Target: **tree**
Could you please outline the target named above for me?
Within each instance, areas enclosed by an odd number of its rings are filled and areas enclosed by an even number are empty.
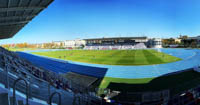
[[[196,48],[197,46],[197,42],[196,41],[192,41],[191,46],[192,48]]]

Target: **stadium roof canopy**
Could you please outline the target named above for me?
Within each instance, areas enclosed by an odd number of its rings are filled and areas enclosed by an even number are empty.
[[[141,36],[143,37],[111,37],[107,38],[103,37],[104,38],[98,38],[88,39],[83,39],[85,40],[89,40],[87,41],[92,40],[106,40],[104,39],[109,40],[123,39],[147,39],[147,37],[145,36]]]
[[[52,0],[0,0],[0,39],[8,38],[12,37],[21,29],[27,24],[36,16],[44,9],[47,8],[48,5],[54,1]]]

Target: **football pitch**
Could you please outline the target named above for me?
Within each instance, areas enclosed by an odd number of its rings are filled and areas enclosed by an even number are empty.
[[[33,54],[50,57],[55,58],[72,61],[88,63],[95,64],[115,65],[120,65],[129,66],[133,65],[137,66],[142,65],[147,65],[162,64],[166,63],[175,62],[181,60],[181,59],[155,50],[153,49],[148,49],[146,50],[70,50],[56,51],[38,52],[32,52]]]

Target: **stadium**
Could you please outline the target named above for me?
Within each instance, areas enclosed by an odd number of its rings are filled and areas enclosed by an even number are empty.
[[[0,105],[200,105],[200,61],[200,49],[182,48],[162,48],[162,40],[159,38],[151,38],[145,37],[113,37],[85,39],[86,43],[83,49],[72,50],[66,49],[42,49],[22,51],[11,51],[0,46]],[[3,39],[12,37],[25,26],[41,12],[51,4],[54,0],[0,0],[0,38]]]
[[[129,104],[156,105],[164,103],[170,105],[173,103],[173,105],[177,104],[178,105],[184,101],[184,104],[191,103],[195,103],[198,96],[199,78],[198,68],[200,63],[199,62],[200,53],[198,49],[170,49],[164,48],[156,49],[148,48],[144,49],[144,47],[130,50],[63,50],[57,50],[55,51],[45,50],[22,52],[17,52],[20,57],[24,58],[32,63],[41,67],[59,74],[66,74],[66,77],[72,81],[79,84],[84,87],[98,88],[98,93],[103,91],[107,98],[111,99],[114,103]],[[132,61],[128,62],[118,56],[121,55],[125,58],[131,56],[126,54],[130,54],[133,53],[136,52],[138,56],[135,56],[136,64]],[[187,96],[184,98],[177,101],[177,98],[183,97],[182,94],[192,94],[193,100],[189,100]],[[98,55],[105,60],[109,60],[103,64],[98,64]],[[106,55],[107,59],[98,54],[110,54]],[[166,58],[169,60],[166,62],[160,62]],[[146,61],[142,57],[140,53],[143,53],[143,57],[146,57]],[[90,60],[86,59],[85,60],[86,56],[91,57]],[[109,61],[111,56],[114,57],[112,61]],[[114,62],[120,60],[115,58],[120,58],[121,62]],[[138,65],[138,63],[141,58],[142,60]],[[80,62],[76,57],[82,60]],[[70,58],[70,55],[75,57]],[[143,62],[148,62],[147,65]],[[172,83],[172,86],[167,85]],[[119,54],[115,56],[113,54]],[[191,82],[191,85],[187,85]],[[66,60],[66,58],[69,59],[71,60]],[[84,55],[89,54],[91,55]]]

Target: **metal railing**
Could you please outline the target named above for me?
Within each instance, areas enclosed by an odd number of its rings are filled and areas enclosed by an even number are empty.
[[[16,105],[16,94],[15,96],[16,88],[16,83],[20,81],[24,81],[24,82],[26,86],[26,105],[30,105],[28,104],[29,102],[28,98],[29,100],[28,89],[28,84],[26,80],[21,78],[18,78],[18,79],[14,81],[13,90],[13,104]]]
[[[7,67],[5,68],[0,70],[0,74],[1,80],[0,78],[0,83],[4,84],[6,87],[4,88],[14,88],[13,83],[14,85],[14,82],[16,85],[14,89],[25,94],[27,94],[26,90],[28,85],[28,97],[29,99],[33,97],[42,100],[46,101],[48,103],[50,95],[52,95],[49,93],[57,91],[57,89],[49,84],[49,83],[45,81],[41,81],[37,80],[37,78],[33,76],[29,75],[29,78],[26,78],[20,75],[19,75],[11,70],[11,68]],[[81,95],[82,94],[86,94],[88,92],[91,93],[95,93],[95,89],[92,89],[80,86],[81,85],[72,82],[71,81],[69,86],[73,89],[82,91]],[[87,102],[85,101],[89,101],[88,98],[84,98],[83,96],[80,96],[78,100],[82,100],[81,102],[85,103],[84,104],[80,103],[82,105],[83,105]],[[65,91],[61,89],[62,93],[61,91],[63,97],[61,98],[65,99],[69,93],[70,92]],[[90,99],[97,97],[89,94],[86,96],[92,98]],[[24,83],[23,81],[20,81],[18,79],[20,78],[19,77],[27,82]],[[66,100],[64,100],[60,103],[65,104]],[[20,82],[16,84],[14,81],[18,80]],[[53,98],[58,100],[58,97]],[[69,99],[69,100],[73,100],[74,97],[71,98],[73,99]],[[87,92],[85,90],[89,90]],[[69,94],[73,94],[75,93],[71,93]],[[15,75],[17,76],[14,76]]]
[[[62,102],[61,98],[61,94],[57,92],[54,92],[54,94],[53,92],[49,98],[49,105],[52,105],[52,100],[53,96],[57,94],[59,98],[58,105],[61,105],[61,100]]]

